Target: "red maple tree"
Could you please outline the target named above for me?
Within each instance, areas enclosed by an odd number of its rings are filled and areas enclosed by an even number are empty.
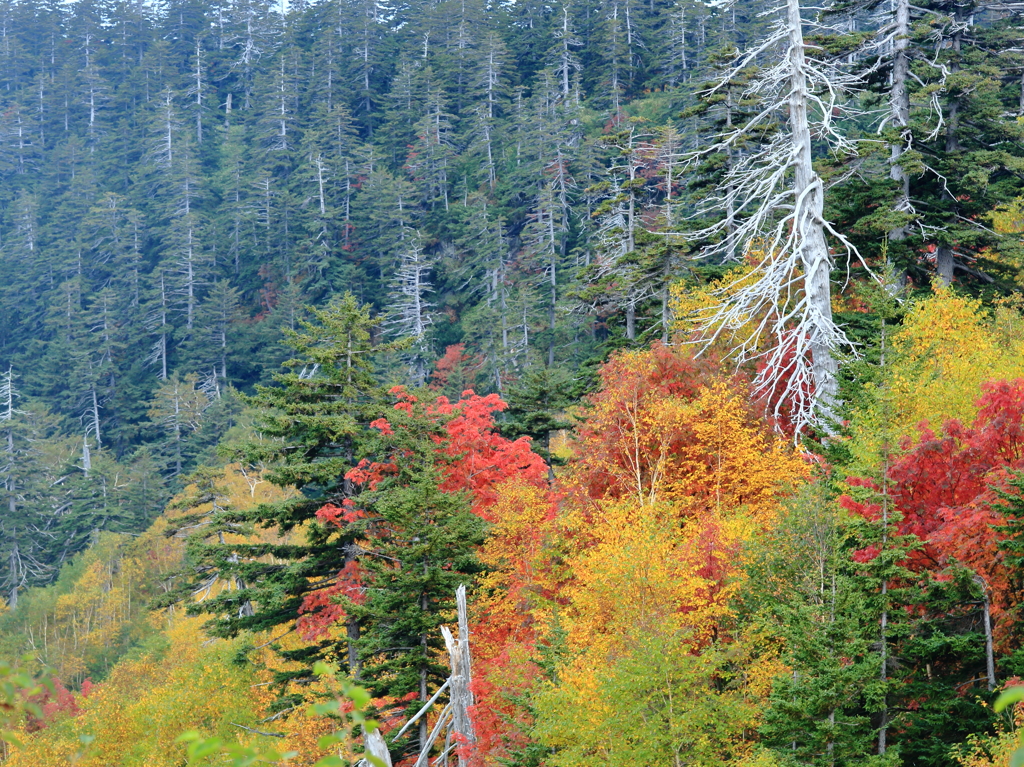
[[[880,517],[883,489],[891,505],[899,511],[898,533],[916,536],[923,545],[910,555],[910,567],[939,573],[955,560],[981,577],[989,590],[996,619],[1012,606],[1008,574],[999,544],[1003,536],[996,528],[1006,523],[1006,512],[996,490],[1004,489],[1010,473],[1024,469],[1024,378],[1011,381],[993,381],[983,384],[976,417],[970,426],[953,419],[944,423],[938,434],[925,424],[918,425],[918,440],[904,439],[900,446],[905,452],[894,461],[886,473],[886,483],[871,478],[849,477],[849,484],[870,490],[870,500],[859,500],[847,495],[840,500],[844,507],[854,513],[874,521]],[[861,560],[873,553],[861,552]]]

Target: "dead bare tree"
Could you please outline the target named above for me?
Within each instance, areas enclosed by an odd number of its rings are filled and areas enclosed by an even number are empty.
[[[386,326],[397,336],[410,339],[412,344],[407,354],[412,380],[417,387],[426,383],[428,355],[426,343],[426,334],[432,322],[431,310],[433,306],[425,297],[434,290],[429,279],[434,264],[424,250],[418,232],[415,239],[410,241],[409,247],[401,253],[401,260],[396,270],[389,298],[391,305],[387,314]]]
[[[413,767],[449,767],[451,757],[455,756],[458,767],[467,767],[469,762],[460,746],[473,746],[476,742],[476,736],[470,712],[474,699],[470,686],[472,679],[466,591],[464,584],[456,590],[458,633],[457,637],[446,627],[441,627],[449,657],[452,672],[448,679],[425,704],[399,731],[392,739],[396,740],[430,711],[443,693],[447,690],[449,701],[442,710],[431,729],[428,737],[422,741],[421,750]],[[371,735],[365,741],[365,750],[381,759],[386,764],[391,764],[382,740]],[[431,761],[430,753],[444,732],[442,751]]]
[[[744,97],[759,99],[760,110],[744,123],[716,136],[709,146],[682,157],[684,165],[693,169],[712,155],[731,154],[733,158],[717,191],[702,199],[693,218],[706,219],[721,211],[735,211],[737,217],[719,216],[715,223],[683,234],[689,241],[705,243],[701,257],[729,259],[736,254],[757,258],[755,273],[721,289],[718,303],[696,318],[704,345],[730,335],[737,341],[732,353],[738,364],[758,357],[764,364],[755,384],[759,394],[774,394],[778,409],[788,402],[798,426],[829,419],[836,405],[838,354],[851,344],[834,321],[831,308],[830,279],[834,264],[832,241],[849,258],[860,258],[852,244],[823,217],[825,184],[813,165],[812,143],[826,146],[836,155],[854,155],[858,146],[840,130],[839,118],[851,110],[851,96],[861,87],[858,78],[805,43],[802,11],[799,0],[787,0],[768,38],[739,57],[730,71],[709,92],[724,88],[741,70],[780,49],[786,51],[775,64],[764,68],[748,87]],[[754,332],[741,338],[735,332],[754,323]],[[786,115],[784,130],[772,130],[781,115]]]

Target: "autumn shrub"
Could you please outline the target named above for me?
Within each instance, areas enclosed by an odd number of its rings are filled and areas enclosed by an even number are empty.
[[[200,630],[201,619],[176,616],[154,616],[156,621],[169,623],[163,628],[163,639],[152,641],[115,665],[105,682],[77,703],[77,716],[67,715],[54,719],[49,726],[24,740],[23,746],[14,749],[6,764],[16,767],[33,765],[91,767],[111,765],[158,767],[180,764],[183,748],[174,741],[185,730],[196,729],[212,734],[246,738],[246,732],[235,725],[254,726],[257,722],[252,686],[261,682],[253,670],[232,662],[238,649],[236,643],[208,642]]]

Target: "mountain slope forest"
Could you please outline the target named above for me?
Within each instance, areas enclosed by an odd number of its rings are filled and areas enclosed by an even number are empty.
[[[967,767],[1011,764],[1024,712],[996,701],[1024,677],[1024,6],[1002,0],[831,0],[823,5],[757,0],[510,0],[371,0],[0,1],[0,760],[11,767],[297,764],[372,765],[490,767],[692,766]],[[467,588],[468,617],[457,630],[458,588]]]

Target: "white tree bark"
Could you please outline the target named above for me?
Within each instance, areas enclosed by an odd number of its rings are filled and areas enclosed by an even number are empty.
[[[386,767],[392,767],[392,763],[389,751],[385,741],[379,730],[375,730],[365,735],[364,740],[364,747],[366,753],[377,758]],[[370,767],[370,761],[364,760],[360,762],[360,767]]]
[[[419,721],[422,734],[420,754],[412,767],[427,767],[430,760],[430,753],[442,732],[447,731],[442,751],[433,764],[447,764],[452,751],[456,751],[459,767],[468,767],[469,763],[466,754],[458,751],[459,745],[473,746],[476,742],[476,736],[470,713],[474,700],[470,687],[472,679],[466,592],[464,584],[456,590],[458,633],[457,639],[447,627],[442,626],[441,630],[450,659],[451,674],[446,682],[394,736],[392,742]],[[427,736],[425,714],[432,708],[445,689],[449,689],[449,702],[442,711]]]
[[[908,54],[909,36],[910,4],[908,0],[895,0],[892,80],[889,102],[889,120],[900,132],[900,141],[892,145],[890,157],[890,177],[900,185],[900,189],[895,208],[897,212],[908,213],[912,210],[909,193],[909,177],[899,163],[911,140],[909,128],[910,108],[908,84],[909,74],[909,58]],[[889,232],[889,240],[899,241],[906,237],[906,226],[899,226]]]
[[[799,0],[786,0],[772,34],[745,53],[709,93],[724,89],[746,68],[780,46],[786,46],[786,57],[764,70],[748,86],[745,98],[759,98],[758,113],[714,138],[708,147],[684,156],[682,165],[695,168],[713,154],[733,157],[715,191],[701,202],[694,218],[717,215],[716,224],[681,233],[689,242],[704,242],[703,257],[757,259],[755,272],[720,290],[720,303],[694,317],[706,347],[720,338],[733,340],[732,356],[739,363],[756,359],[763,363],[755,385],[759,394],[771,396],[778,416],[787,405],[798,428],[813,422],[827,422],[834,411],[837,390],[838,350],[850,344],[832,317],[830,287],[833,256],[828,237],[849,255],[859,257],[852,245],[823,218],[824,184],[813,164],[812,144],[827,145],[833,154],[853,154],[857,147],[838,128],[836,117],[850,111],[851,95],[861,84],[836,63],[807,55]],[[780,112],[787,114],[787,130],[770,131]]]
[[[983,623],[985,635],[985,646],[987,687],[990,692],[994,690],[997,684],[994,661],[993,640],[991,613],[988,584],[981,575],[973,574],[973,581],[978,585],[982,595],[983,611]]]
[[[576,38],[569,12],[568,6],[563,4],[560,23],[554,35],[559,41],[559,54],[555,72],[561,83],[561,89],[563,97],[567,97],[570,92],[570,81],[573,72],[580,70],[580,64],[572,49],[581,45],[581,41]]]
[[[804,292],[806,297],[805,322],[809,339],[816,404],[821,412],[831,412],[835,403],[838,365],[833,354],[833,340],[831,330],[834,326],[831,309],[830,280],[832,261],[825,237],[823,208],[824,192],[822,180],[814,169],[808,111],[810,97],[806,69],[807,65],[799,0],[787,0],[787,22],[789,38],[790,85],[789,102],[789,118],[795,176],[794,195],[795,201],[794,226],[800,234],[799,253],[804,279]]]
[[[431,311],[434,307],[427,299],[427,294],[433,291],[429,278],[433,265],[428,256],[424,253],[417,233],[401,256],[401,260],[393,280],[390,296],[391,306],[385,323],[396,335],[413,339],[413,346],[408,355],[414,384],[419,387],[426,382],[427,371],[426,348],[426,334],[432,323]]]
[[[471,745],[476,742],[475,730],[470,714],[470,709],[474,702],[474,696],[470,688],[472,676],[465,586],[459,586],[456,593],[458,622],[458,639],[454,638],[446,626],[441,628],[449,655],[452,672],[450,679],[450,694],[452,709],[452,728],[463,744]],[[459,759],[459,767],[467,767],[467,760],[460,754]]]

